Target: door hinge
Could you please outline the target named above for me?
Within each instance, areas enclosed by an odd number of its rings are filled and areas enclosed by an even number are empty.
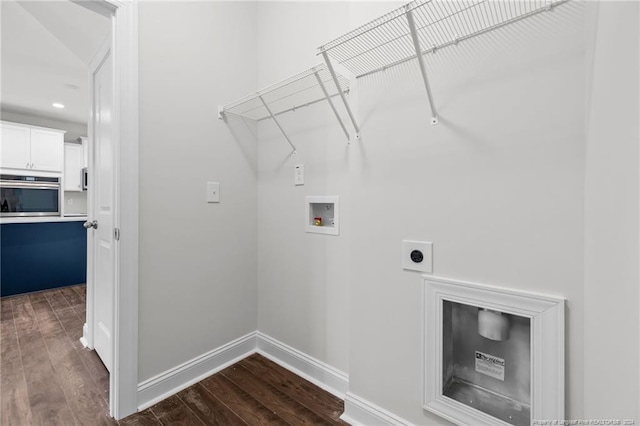
[[[119,241],[120,237],[120,232],[119,228],[115,228],[114,231],[114,237],[116,241]]]

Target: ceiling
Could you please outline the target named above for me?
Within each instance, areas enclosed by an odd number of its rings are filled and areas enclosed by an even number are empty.
[[[88,78],[88,66],[94,54],[110,32],[109,19],[70,1],[25,1],[1,0],[0,4],[1,12],[1,79],[0,106],[3,112],[10,112],[62,121],[87,124],[89,109]],[[51,106],[55,102],[65,105],[65,109],[58,109]]]

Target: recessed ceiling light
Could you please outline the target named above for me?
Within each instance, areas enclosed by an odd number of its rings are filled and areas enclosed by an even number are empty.
[[[53,103],[52,106],[56,108],[62,109],[66,107],[63,104],[59,103]]]

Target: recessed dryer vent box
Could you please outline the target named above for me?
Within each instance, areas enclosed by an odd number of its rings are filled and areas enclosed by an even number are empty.
[[[339,235],[339,196],[307,196],[305,200],[305,228],[306,232],[333,235]]]
[[[536,419],[565,419],[565,377],[564,298],[481,284],[434,277],[424,277],[423,317],[425,334],[423,342],[424,404],[425,409],[457,424],[480,426],[529,426],[536,423]]]

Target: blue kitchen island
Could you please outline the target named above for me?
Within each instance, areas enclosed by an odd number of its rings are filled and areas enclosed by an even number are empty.
[[[87,232],[83,226],[85,218],[70,218],[41,219],[37,221],[8,221],[4,219],[0,225],[0,283],[1,297],[79,284],[86,283],[87,254]]]

